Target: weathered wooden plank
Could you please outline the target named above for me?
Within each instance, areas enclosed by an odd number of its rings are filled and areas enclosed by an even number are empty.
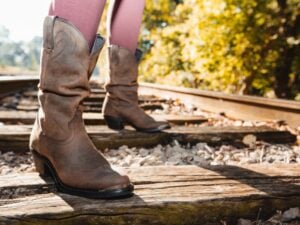
[[[36,116],[35,112],[10,111],[9,111],[0,111],[0,122],[14,124],[33,124]],[[193,116],[171,115],[150,115],[154,118],[159,121],[164,120],[166,120],[173,124],[197,124],[202,123],[207,121],[207,119],[202,117],[203,116]],[[83,116],[86,124],[89,125],[104,125],[105,123],[104,118],[103,120],[103,115],[99,113],[84,113]]]
[[[87,130],[92,140],[98,149],[102,150],[108,148],[117,148],[123,145],[126,145],[130,147],[148,147],[160,144],[166,144],[176,140],[183,144],[188,144],[186,143],[195,144],[201,142],[212,144],[240,144],[246,135],[254,135],[259,140],[275,143],[290,143],[295,141],[296,137],[292,134],[286,131],[279,131],[266,127],[201,127],[197,128],[193,127],[174,127],[171,129],[164,132],[149,134],[127,130],[121,132],[117,132],[109,129],[105,126],[87,126]],[[20,126],[12,125],[0,126],[0,150],[5,151],[14,151],[21,152],[28,151],[28,142],[31,126],[19,125]]]
[[[93,96],[98,95],[103,96],[107,93],[106,92],[104,89],[100,88],[92,88],[91,91],[91,95],[89,96]],[[36,98],[37,96],[37,90],[35,87],[34,89],[28,90],[22,92],[24,97],[32,97]]]
[[[88,102],[97,102],[102,103],[104,100],[106,93],[104,90],[100,89],[93,89],[90,95],[83,101]],[[151,95],[141,95],[143,96],[139,96],[139,103],[150,102],[155,102],[164,103],[168,101],[167,99],[162,99],[158,97]],[[31,91],[26,91],[22,92],[22,94],[25,98],[27,97],[31,98],[36,101],[37,99],[37,91],[29,90]]]
[[[260,208],[261,209],[260,218],[262,219],[269,216],[277,210],[283,210],[300,205],[300,165],[273,165],[231,166],[223,166],[202,168],[194,166],[150,167],[145,167],[126,169],[127,173],[135,185],[135,195],[131,198],[119,200],[93,200],[57,193],[51,180],[42,180],[36,173],[24,174],[15,174],[0,177],[0,224],[16,225],[33,224],[59,225],[64,224],[95,224],[99,225],[114,224],[151,224],[155,225],[166,224],[179,225],[218,224],[221,220],[231,224],[236,224],[236,218],[250,218],[255,219]]]
[[[21,99],[17,104],[14,102],[7,104],[6,103],[6,108],[2,108],[1,110],[4,110],[8,108],[23,111],[37,111],[39,107],[38,103],[39,102],[28,99]],[[98,101],[88,101],[91,99],[87,99],[87,101],[84,101],[82,105],[83,105],[83,108],[84,112],[96,112],[101,113],[102,111],[102,102]],[[163,110],[163,107],[161,103],[153,101],[149,101],[151,102],[140,103],[140,107],[144,110]]]

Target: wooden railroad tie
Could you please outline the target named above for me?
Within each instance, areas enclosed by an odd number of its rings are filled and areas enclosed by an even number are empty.
[[[182,144],[195,144],[201,142],[203,142],[214,145],[225,144],[241,144],[246,135],[253,135],[258,140],[274,143],[292,143],[296,141],[296,136],[287,131],[280,131],[272,129],[268,127],[188,127],[174,127],[171,129],[164,132],[150,134],[138,132],[131,130],[126,130],[121,132],[117,132],[109,129],[105,126],[87,126],[87,132],[98,149],[103,150],[107,148],[117,148],[123,145],[127,145],[129,147],[149,147],[161,144],[168,144],[175,140]],[[31,129],[31,126],[27,125],[4,125],[0,127],[0,151],[7,151],[24,152],[28,151],[28,142]]]
[[[39,107],[37,97],[37,91],[24,91],[21,98],[16,102],[15,96],[10,96],[5,98],[0,101],[4,106],[3,110],[4,109],[11,109],[23,111],[37,111]],[[102,104],[105,98],[105,94],[92,93],[89,97],[84,100],[82,104],[84,108],[84,111],[89,112],[101,112],[102,108]],[[139,96],[139,103],[141,108],[145,110],[162,110],[163,108],[162,104],[168,102],[168,100],[158,98],[154,96]]]
[[[13,225],[43,224],[50,225],[61,225],[70,224],[75,225],[90,224],[105,225],[109,224],[156,225],[168,224],[179,225],[220,224],[222,220],[229,224],[236,224],[237,218],[249,218],[256,219],[260,211],[260,219],[265,219],[273,214],[278,210],[285,210],[291,207],[299,207],[300,201],[300,164],[280,165],[273,165],[229,166],[222,166],[202,168],[194,166],[144,167],[127,169],[127,173],[131,178],[135,186],[135,195],[129,199],[115,200],[94,200],[57,193],[51,180],[43,180],[35,173],[6,175],[0,177],[0,224]]]
[[[29,124],[29,125],[33,124],[36,117],[36,112],[32,112],[12,111],[0,111],[0,122],[4,123],[17,124]],[[194,116],[172,115],[152,115],[155,119],[159,121],[162,120],[166,120],[173,124],[179,125],[188,124],[199,124],[207,121],[207,119],[201,116]],[[105,123],[104,119],[102,114],[98,113],[84,113],[83,116],[86,125],[104,125]]]

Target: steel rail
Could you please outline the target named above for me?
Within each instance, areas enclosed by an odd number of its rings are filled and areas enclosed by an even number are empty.
[[[15,92],[31,86],[35,86],[37,85],[39,81],[39,77],[35,75],[10,75],[12,76],[4,75],[0,75],[0,97],[3,97]]]
[[[191,104],[203,110],[216,113],[225,113],[227,116],[239,119],[250,120],[268,121],[270,120],[285,121],[292,127],[300,127],[300,102],[277,99],[271,99],[260,97],[226,94],[220,92],[206,91],[193,89],[155,84],[145,83],[140,83],[139,92],[142,95],[155,95],[164,98],[176,98],[187,104]],[[24,88],[37,85],[39,81],[39,77],[35,75],[9,76],[0,75],[0,97],[2,97],[12,93],[23,89]]]
[[[271,121],[269,120],[284,121],[292,127],[300,127],[300,102],[288,100],[274,99],[270,99],[262,97],[247,96],[241,95],[226,94],[219,92],[198,90],[190,88],[185,88],[155,84],[145,83],[140,83],[139,90],[139,94],[144,95],[155,95],[164,98],[176,98],[187,104],[191,104],[203,110],[216,113],[225,113],[227,116],[239,119],[246,120]]]

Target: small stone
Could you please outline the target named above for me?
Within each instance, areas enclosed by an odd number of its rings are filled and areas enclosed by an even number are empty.
[[[13,169],[12,168],[4,167],[5,168],[1,168],[0,171],[1,174],[6,175],[13,172]]]
[[[169,146],[167,146],[167,148],[165,152],[165,156],[168,158],[171,157],[174,153],[173,149]]]
[[[193,160],[195,164],[196,163],[197,165],[204,166],[208,166],[209,164],[209,162],[202,158],[197,156],[194,156]]]
[[[293,149],[293,152],[298,155],[300,155],[300,145],[299,147],[297,146],[296,148],[296,145]]]
[[[199,163],[197,162],[201,162],[206,161],[204,159],[198,156],[194,156],[193,159],[193,161]]]
[[[259,162],[262,163],[264,159],[265,154],[265,150],[263,147],[259,152]]]
[[[147,157],[145,156],[149,155],[149,150],[142,148],[141,148],[139,152],[139,155],[143,157]]]
[[[238,126],[239,127],[243,125],[243,122],[241,121],[236,121],[232,124],[235,126]]]
[[[119,151],[117,150],[107,150],[105,153],[109,155],[107,156],[114,157],[118,155],[119,155]]]
[[[222,145],[219,150],[219,152],[224,153],[225,152],[229,152],[233,150],[232,147],[233,146]]]
[[[254,163],[258,163],[260,158],[260,157],[258,152],[250,152],[249,155],[249,162]]]
[[[208,161],[213,159],[211,155],[207,154],[204,156],[204,159]]]
[[[221,161],[225,158],[224,157],[221,153],[220,155],[217,155],[216,159],[215,157],[215,161]]]
[[[4,160],[7,162],[11,162],[15,160],[16,158],[16,157],[13,152],[8,152],[2,155]]]
[[[218,166],[225,165],[225,163],[221,161],[214,161],[209,164],[213,166]]]
[[[152,155],[157,157],[161,157],[163,154],[163,152],[158,148],[157,148],[153,151]]]
[[[207,151],[208,152],[212,154],[216,151],[215,150],[206,144],[205,147],[205,148]]]
[[[150,155],[147,156],[141,160],[140,164],[144,166],[149,166],[154,164],[156,160],[156,158],[154,156]]]
[[[180,146],[179,142],[177,140],[173,140],[175,141],[173,142],[175,146]]]
[[[300,209],[298,208],[292,208],[284,212],[282,216],[282,220],[283,222],[287,222],[300,218]]]
[[[252,127],[255,125],[253,123],[249,121],[245,121],[244,123],[243,121],[243,126],[246,127]]]
[[[189,164],[191,164],[193,160],[193,156],[191,155],[187,155],[189,156],[185,157],[185,161]]]
[[[176,156],[171,156],[173,157],[169,158],[167,163],[170,163],[167,165],[177,165],[181,163],[181,157],[178,155],[174,155]]]
[[[231,158],[229,154],[226,154],[222,160],[222,161],[226,162],[230,160]]]
[[[204,143],[198,143],[196,146],[196,148],[200,150],[201,149],[202,150],[206,148],[204,147],[208,144]]]
[[[201,157],[205,155],[207,153],[203,150],[198,150],[196,154],[196,155]]]
[[[127,154],[134,155],[136,154],[134,150],[134,149],[127,148],[126,150],[125,148],[125,151]]]
[[[130,165],[132,161],[133,157],[132,155],[127,155],[124,160],[124,162],[128,165]]]
[[[237,225],[253,225],[251,221],[249,220],[243,219],[239,219]]]
[[[119,158],[123,158],[122,159],[126,157],[128,155],[125,150],[120,149],[119,148],[118,153]]]
[[[118,148],[120,149],[119,150],[121,151],[125,151],[129,148],[125,145],[122,146]]]
[[[244,136],[244,137],[242,141],[243,143],[251,148],[253,148],[255,145],[257,140],[256,136],[252,135],[248,135]]]
[[[175,146],[172,148],[174,153],[176,154],[185,153],[186,151],[186,149],[185,149],[180,146]]]
[[[124,167],[128,167],[130,165],[124,161],[120,163],[120,166]]]

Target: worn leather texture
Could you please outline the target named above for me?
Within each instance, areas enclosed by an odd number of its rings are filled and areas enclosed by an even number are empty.
[[[44,41],[41,62],[41,69],[38,98],[40,106],[34,126],[31,135],[29,144],[31,149],[36,151],[47,158],[53,165],[60,179],[66,184],[72,187],[88,189],[107,189],[125,187],[129,185],[129,180],[127,176],[122,176],[113,170],[105,158],[96,148],[88,136],[85,128],[80,104],[90,93],[89,83],[88,81],[104,43],[100,44],[100,39],[96,38],[94,47],[91,52],[86,41],[80,32],[69,22],[60,18],[47,16],[45,20],[44,25]]]
[[[105,84],[105,88],[107,92],[106,97],[103,104],[103,114],[107,116],[117,117],[139,129],[143,130],[159,128],[160,127],[168,127],[168,123],[163,121],[156,121],[141,109],[138,104],[138,84],[137,80],[138,76],[138,65],[141,54],[139,50],[137,50],[136,54],[132,54],[130,50],[112,44],[109,48],[109,78]]]

